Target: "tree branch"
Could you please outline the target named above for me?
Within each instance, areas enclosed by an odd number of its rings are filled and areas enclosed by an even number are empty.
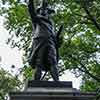
[[[81,67],[85,69],[84,70],[80,70],[84,72],[97,81],[100,82],[100,78],[96,76],[89,72],[89,70],[84,66],[85,65],[80,62]]]
[[[85,11],[89,17],[89,18],[94,24],[99,31],[100,31],[100,27],[95,18],[96,17],[93,17],[87,7],[87,3],[86,5],[85,1],[83,1],[84,3],[83,2],[83,7]]]
[[[98,82],[100,82],[100,78],[96,76],[89,72],[89,70],[84,66],[86,65],[82,64],[80,60],[78,60],[75,58],[71,56],[68,57],[78,62],[81,66],[81,69],[80,67],[76,67],[81,71],[84,72],[92,78],[96,80]],[[82,69],[83,67],[84,69],[85,70]]]
[[[5,99],[2,93],[0,93],[0,96],[2,100],[6,100]]]

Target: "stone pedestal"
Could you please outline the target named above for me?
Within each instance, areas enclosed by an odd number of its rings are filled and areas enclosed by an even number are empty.
[[[83,93],[76,89],[72,88],[72,82],[52,82],[48,81],[50,82],[46,81],[29,81],[28,83],[28,87],[24,90],[26,91],[20,92],[11,92],[9,93],[10,97],[10,100],[94,100],[96,96],[96,94],[94,93]]]

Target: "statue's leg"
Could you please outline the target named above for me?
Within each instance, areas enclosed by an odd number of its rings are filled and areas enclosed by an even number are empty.
[[[36,71],[34,76],[34,80],[40,80],[42,75],[42,71],[41,67],[37,66],[39,67],[36,67]]]
[[[40,43],[44,41],[40,38],[39,37],[36,41],[36,45],[38,45],[35,47],[39,46],[41,47],[38,47],[37,52],[35,63],[36,63],[36,71],[34,77],[35,80],[41,80],[42,72],[43,60],[44,54],[43,56],[44,50],[44,45],[42,46],[39,45],[42,44]]]
[[[58,68],[57,58],[57,54],[54,40],[51,36],[48,41],[48,46],[47,50],[48,52],[48,58],[47,56],[48,60],[48,65],[50,65],[50,73],[54,81],[59,81],[58,69],[57,66]]]
[[[51,65],[50,72],[50,73],[54,81],[59,81],[59,77],[58,72],[57,65],[53,65],[52,67]]]
[[[59,65],[57,63],[56,50],[54,46],[53,45],[49,45],[48,56],[48,60],[50,67],[50,73],[54,81],[59,81],[59,78],[57,65]]]

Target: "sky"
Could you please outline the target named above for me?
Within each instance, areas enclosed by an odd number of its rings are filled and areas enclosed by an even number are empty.
[[[1,63],[1,67],[2,67],[7,70],[10,71],[11,69],[11,65],[15,65],[16,66],[14,70],[15,70],[14,73],[15,74],[16,74],[18,69],[22,66],[22,54],[17,48],[11,49],[9,45],[6,44],[7,39],[9,35],[7,30],[5,29],[3,24],[4,20],[4,18],[2,17],[0,17],[0,49]]]
[[[17,74],[18,73],[18,69],[22,67],[23,66],[22,59],[22,52],[17,49],[18,48],[11,49],[9,45],[6,44],[6,41],[9,35],[8,32],[4,27],[3,23],[5,19],[4,18],[0,16],[0,54],[1,58],[0,67],[2,67],[6,70],[11,71],[11,66],[14,65],[16,66],[14,69],[12,74]],[[81,83],[81,77],[77,78],[76,79],[75,75],[68,71],[65,71],[65,74],[60,77],[60,80],[63,81],[72,81],[73,83],[73,87],[79,89],[79,87]]]

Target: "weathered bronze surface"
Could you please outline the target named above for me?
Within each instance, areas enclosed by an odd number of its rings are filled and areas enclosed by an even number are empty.
[[[34,0],[29,0],[28,7],[29,12],[31,17],[33,29],[33,38],[32,47],[30,53],[29,60],[29,64],[33,67],[31,68],[36,68],[35,77],[34,79],[37,80],[41,80],[42,72],[43,70],[47,72],[48,71],[49,71],[54,81],[58,81],[59,80],[58,69],[57,67],[58,63],[58,37],[62,30],[62,25],[57,33],[56,31],[55,33],[55,29],[53,25],[53,21],[51,20],[50,15],[56,11],[52,10],[54,9],[48,8],[48,4],[46,0],[43,0],[41,5],[40,8],[39,8],[35,10],[34,4]]]

